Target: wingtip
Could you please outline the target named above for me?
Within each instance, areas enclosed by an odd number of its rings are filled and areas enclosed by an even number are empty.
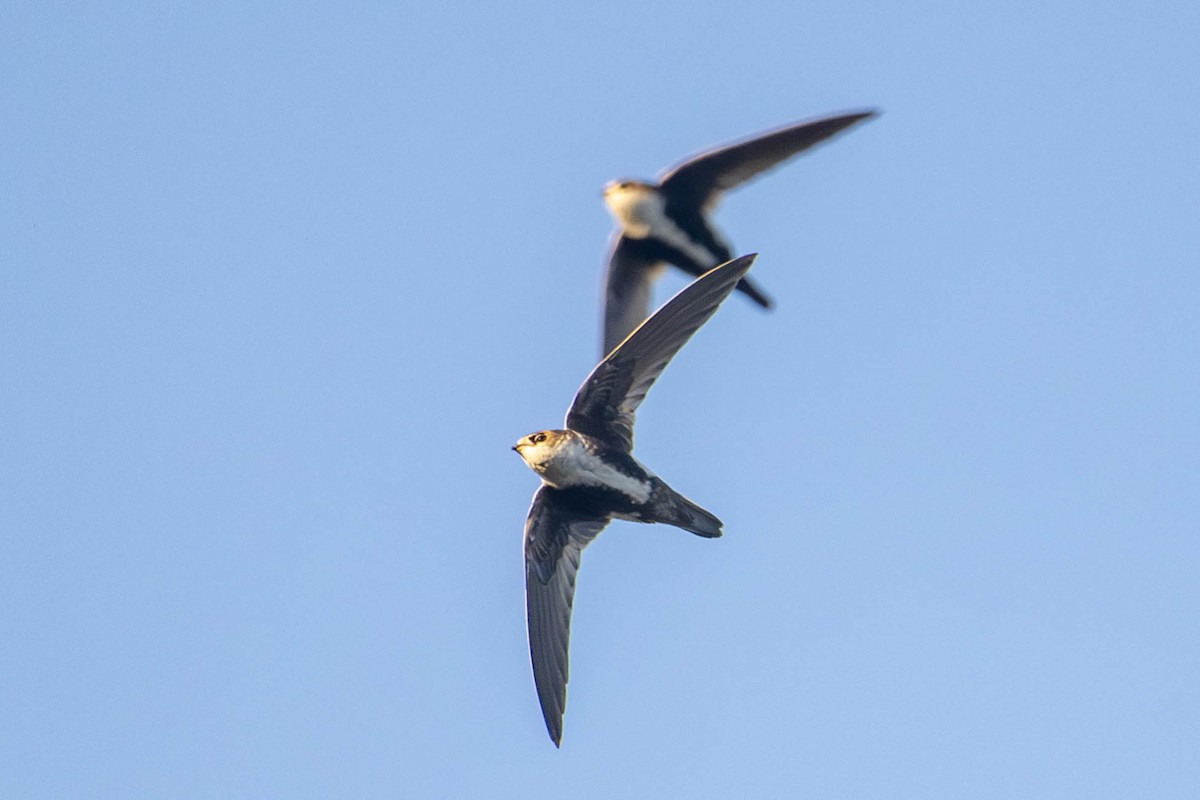
[[[737,264],[739,268],[744,265],[747,270],[750,267],[759,255],[757,252],[752,252],[736,257],[727,263]]]
[[[719,267],[740,273],[736,289],[744,294],[757,305],[766,310],[770,310],[773,305],[772,300],[761,290],[745,276],[757,257],[758,253],[751,253],[732,259]]]
[[[543,719],[549,737],[554,744],[556,748],[560,748],[563,729],[562,720],[562,711],[559,712],[556,720],[553,711],[543,706],[542,710],[543,714]],[[563,705],[560,701],[559,706]]]
[[[865,107],[858,109],[854,109],[831,115],[825,119],[840,121],[841,125],[838,130],[842,131],[859,124],[869,121],[882,115],[883,109],[876,107]]]
[[[870,118],[881,115],[883,113],[881,108],[873,106],[866,106],[862,107],[849,109],[831,116],[846,119],[861,119]]]

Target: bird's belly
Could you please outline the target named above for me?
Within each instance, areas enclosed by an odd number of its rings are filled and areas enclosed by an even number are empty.
[[[663,198],[656,193],[641,193],[623,202],[614,209],[625,235],[635,239],[654,239],[681,253],[703,267],[715,266],[721,257],[692,238],[666,213]]]
[[[660,220],[655,220],[650,227],[648,238],[653,238],[679,252],[702,268],[707,269],[717,265],[720,260],[719,256],[692,238],[669,217],[663,215]]]
[[[581,448],[575,451],[562,454],[544,465],[541,474],[544,482],[556,488],[564,489],[578,487],[601,487],[619,492],[639,504],[647,501],[651,493],[650,482],[627,474],[615,468],[597,456]]]

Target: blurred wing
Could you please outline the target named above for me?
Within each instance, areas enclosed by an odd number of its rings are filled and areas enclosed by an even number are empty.
[[[735,187],[764,171],[861,121],[874,117],[878,112],[870,110],[808,120],[746,140],[699,154],[672,168],[661,177],[661,186],[668,194],[688,197],[700,207],[710,207],[718,198],[720,193]]]
[[[637,240],[623,235],[618,235],[612,248],[607,268],[604,302],[603,356],[609,353],[648,317],[651,291],[656,268],[660,262],[645,256]]]
[[[526,574],[527,626],[535,684],[544,719],[550,736],[558,747],[561,740],[568,670],[568,650],[570,618],[581,551],[607,524],[608,518],[585,514],[564,503],[556,490],[543,486],[535,493],[525,526],[524,545]]]
[[[695,280],[666,303],[604,358],[583,383],[566,415],[566,426],[628,452],[632,450],[635,412],[649,389],[675,354],[712,315],[750,267],[756,256],[746,255],[714,268]]]

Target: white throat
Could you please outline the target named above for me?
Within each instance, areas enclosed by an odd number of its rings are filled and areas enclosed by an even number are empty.
[[[701,265],[711,267],[717,264],[718,256],[694,241],[665,213],[665,199],[660,193],[647,186],[634,184],[623,187],[615,183],[606,188],[604,199],[609,210],[625,235],[633,239],[655,238],[684,253]]]
[[[646,503],[651,493],[650,483],[625,474],[609,465],[576,436],[567,436],[522,447],[520,455],[532,469],[540,475],[544,483],[554,488],[567,488],[583,486],[605,487],[619,491],[638,503]]]
[[[614,185],[607,188],[604,195],[604,200],[610,212],[624,233],[633,238],[646,238],[667,219],[664,212],[665,202],[661,194],[645,186],[635,184],[625,187]]]

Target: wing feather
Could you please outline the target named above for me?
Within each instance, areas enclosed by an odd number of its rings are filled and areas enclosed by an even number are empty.
[[[568,675],[568,650],[570,621],[577,573],[582,550],[608,524],[608,518],[582,512],[563,502],[557,490],[542,485],[534,496],[525,526],[524,547],[526,566],[526,598],[529,645],[536,689],[547,729],[556,746],[560,745]]]
[[[632,450],[635,413],[649,389],[675,354],[712,315],[750,267],[756,256],[747,255],[718,266],[696,279],[665,304],[607,355],[582,384],[566,416],[566,426],[628,452]]]

